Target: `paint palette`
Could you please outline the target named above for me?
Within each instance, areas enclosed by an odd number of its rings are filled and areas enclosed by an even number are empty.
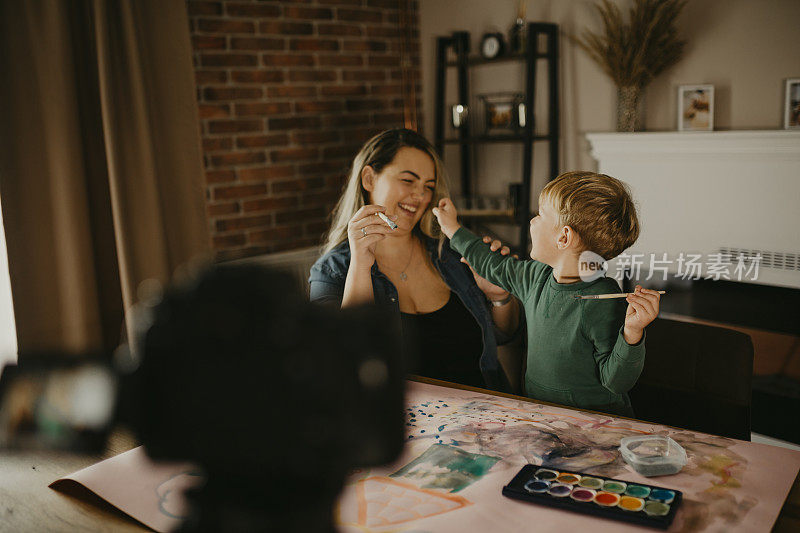
[[[682,499],[682,492],[675,490],[646,484],[632,483],[596,475],[548,468],[529,464],[523,467],[517,475],[501,490],[504,496],[530,502],[662,529],[666,529],[671,524]]]

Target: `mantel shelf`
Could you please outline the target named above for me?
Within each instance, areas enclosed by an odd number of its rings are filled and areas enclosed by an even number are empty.
[[[597,159],[609,154],[626,154],[631,156],[655,154],[683,156],[706,156],[710,154],[733,156],[749,156],[755,154],[767,154],[800,156],[800,130],[731,130],[729,131],[693,132],[667,131],[663,132],[605,133],[587,133],[586,136],[592,147],[592,155]]]

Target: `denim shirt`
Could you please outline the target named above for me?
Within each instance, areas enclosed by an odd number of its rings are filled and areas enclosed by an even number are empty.
[[[448,240],[443,244],[441,258],[438,253],[438,241],[434,239],[424,238],[424,243],[433,264],[452,293],[456,294],[478,323],[482,332],[483,348],[479,361],[479,366],[487,387],[502,392],[511,392],[508,380],[498,360],[496,347],[509,341],[513,338],[504,334],[494,325],[489,304],[483,292],[479,289],[469,268],[460,261],[461,256],[450,248]],[[311,301],[341,305],[350,259],[349,243],[345,241],[318,259],[311,268],[309,280]],[[374,300],[377,305],[390,306],[400,320],[400,312],[397,288],[379,269],[376,262],[372,265],[371,272]],[[525,322],[521,318],[520,325]]]

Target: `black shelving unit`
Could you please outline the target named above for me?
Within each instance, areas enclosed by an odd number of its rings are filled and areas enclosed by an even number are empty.
[[[533,165],[533,142],[547,142],[549,149],[549,180],[559,175],[559,160],[560,118],[558,60],[559,53],[558,36],[558,26],[553,23],[528,23],[525,53],[510,54],[489,60],[479,56],[470,56],[470,36],[468,32],[455,32],[449,37],[438,37],[437,43],[435,101],[435,143],[438,153],[444,157],[444,145],[458,145],[461,165],[460,179],[462,194],[471,198],[474,187],[472,167],[472,150],[475,145],[490,143],[521,143],[523,147],[523,166],[520,193],[512,213],[498,215],[496,211],[482,213],[478,210],[467,210],[464,218],[494,223],[505,223],[519,226],[519,238],[517,251],[525,252],[528,236],[528,223],[531,216],[531,184]],[[526,83],[524,97],[526,118],[525,125],[519,132],[499,135],[473,134],[468,120],[456,132],[456,137],[445,138],[445,125],[449,109],[445,104],[447,68],[457,68],[457,85],[458,103],[470,105],[469,74],[471,68],[511,61],[524,62],[526,71]],[[546,62],[548,90],[547,133],[535,132],[535,111],[537,70],[539,61]],[[455,53],[455,61],[447,59],[450,49]],[[544,50],[540,50],[540,36],[544,36]]]

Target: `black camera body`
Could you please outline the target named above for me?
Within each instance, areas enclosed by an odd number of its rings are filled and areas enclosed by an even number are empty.
[[[213,267],[184,283],[170,287],[148,311],[136,314],[150,317],[142,335],[116,354],[133,371],[115,372],[110,356],[91,357],[87,354],[22,354],[20,365],[7,367],[0,381],[0,447],[61,449],[93,453],[103,448],[109,431],[117,422],[129,426],[154,460],[191,461],[205,472],[205,485],[187,494],[192,511],[184,531],[333,531],[332,509],[349,470],[388,463],[399,455],[404,443],[403,391],[405,382],[399,322],[389,312],[373,306],[348,311],[309,303],[290,274],[251,265]]]
[[[193,461],[206,471],[207,485],[189,496],[197,513],[186,529],[226,531],[243,529],[286,531],[332,530],[332,507],[348,472],[354,468],[383,464],[397,458],[404,444],[403,397],[404,378],[399,325],[390,315],[373,306],[347,311],[311,304],[296,289],[291,275],[254,266],[217,266],[183,286],[170,289],[152,311],[152,322],[141,343],[141,365],[126,381],[127,417],[153,459]]]

